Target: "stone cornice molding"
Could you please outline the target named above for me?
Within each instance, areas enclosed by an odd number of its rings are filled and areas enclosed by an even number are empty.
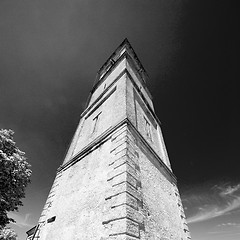
[[[134,50],[127,39],[125,39],[121,44],[102,66],[98,72],[96,79],[93,85],[93,87],[90,93],[86,103],[86,107],[87,107],[90,101],[91,97],[94,92],[105,80],[118,64],[121,61],[125,58],[130,61],[131,61],[133,68],[134,71],[138,77],[147,93],[152,100],[152,96],[146,86],[146,79],[148,79],[149,78],[145,70],[137,56]],[[108,68],[103,75],[102,73],[101,79],[99,76],[103,71],[106,67],[107,66],[109,67]],[[121,50],[123,50],[125,46],[126,50],[123,54],[120,54]]]
[[[131,75],[127,69],[124,69],[115,79],[99,96],[95,101],[82,112],[81,117],[84,117],[102,98],[113,85],[126,73],[129,79],[132,83],[135,88],[140,95],[147,107],[147,108],[152,115],[159,124],[160,125],[161,125],[161,121],[160,121],[150,105],[149,104],[146,99],[142,93],[140,88],[137,85]]]
[[[154,157],[154,158],[158,160],[158,162],[163,169],[165,173],[169,176],[173,183],[176,184],[177,182],[177,178],[158,155],[155,151],[144,138],[135,127],[129,120],[128,118],[125,118],[122,120],[117,124],[113,127],[111,127],[104,132],[104,133],[99,136],[88,145],[85,147],[69,161],[62,165],[57,169],[57,173],[65,170],[76,163],[96,149],[104,143],[111,138],[111,134],[117,129],[123,125],[126,124],[129,126],[132,131],[138,138],[141,142],[149,151]]]

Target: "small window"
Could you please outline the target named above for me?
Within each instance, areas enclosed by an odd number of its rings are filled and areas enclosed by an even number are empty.
[[[99,120],[99,115],[100,117],[101,112],[97,114],[93,119],[93,124],[92,133],[90,134],[92,134],[96,132]]]
[[[56,217],[55,215],[54,217],[50,217],[52,218],[47,219],[47,223],[50,223],[55,221]]]
[[[145,132],[148,139],[152,140],[151,130],[151,126],[147,119],[144,117],[145,121]]]

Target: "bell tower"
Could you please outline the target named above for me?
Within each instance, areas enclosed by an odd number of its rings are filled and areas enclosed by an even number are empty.
[[[62,165],[58,168],[55,179],[37,226],[31,237],[35,240],[129,240],[188,240],[190,236],[176,182],[176,178],[172,171],[170,163],[165,146],[160,126],[160,122],[155,113],[151,95],[146,86],[148,77],[141,63],[126,38],[104,64],[99,71],[85,109],[81,115],[80,121]]]

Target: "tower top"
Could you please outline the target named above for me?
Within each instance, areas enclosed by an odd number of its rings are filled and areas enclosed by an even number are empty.
[[[130,43],[126,37],[123,41],[111,55],[102,66],[99,70],[96,77],[92,91],[93,93],[97,87],[103,80],[105,75],[107,75],[107,73],[111,71],[112,68],[118,60],[122,59],[122,57],[126,56],[130,58],[133,62],[138,72],[141,76],[141,78],[143,81],[145,85],[148,78],[148,76],[144,68],[136,54]]]

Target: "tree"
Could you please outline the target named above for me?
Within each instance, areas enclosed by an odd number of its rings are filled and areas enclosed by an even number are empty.
[[[11,222],[15,222],[14,219],[8,217],[6,212],[13,211],[17,211],[19,206],[23,206],[21,199],[25,197],[25,189],[29,182],[30,184],[30,178],[31,174],[30,165],[26,160],[25,153],[20,151],[13,139],[14,132],[11,130],[5,130],[1,129],[0,132],[0,228],[3,229],[7,224]]]
[[[0,229],[0,240],[15,240],[17,239],[17,235],[14,231],[14,230],[8,227],[3,227],[5,228]]]

